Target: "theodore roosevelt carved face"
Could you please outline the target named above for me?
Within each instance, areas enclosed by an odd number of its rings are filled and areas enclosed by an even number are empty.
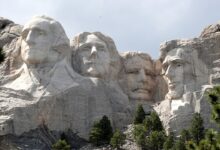
[[[148,101],[152,100],[152,98],[153,90],[155,86],[154,67],[153,62],[150,57],[146,54],[142,53],[141,53],[132,52],[128,53],[123,56],[124,60],[125,74],[127,88],[127,92],[130,99],[139,100],[148,100]]]

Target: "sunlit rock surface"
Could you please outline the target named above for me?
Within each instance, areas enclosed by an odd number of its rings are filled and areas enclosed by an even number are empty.
[[[159,59],[153,60],[148,54],[140,52],[131,52],[119,53],[112,38],[100,32],[84,32],[80,33],[69,40],[62,26],[58,21],[46,16],[37,16],[28,21],[23,27],[12,22],[4,18],[0,18],[0,46],[3,50],[6,56],[5,61],[1,64],[0,69],[0,135],[4,137],[8,135],[19,136],[35,133],[31,131],[39,130],[39,126],[45,126],[49,130],[59,133],[69,130],[81,137],[88,139],[88,135],[94,122],[98,120],[105,115],[111,120],[113,128],[124,129],[127,125],[132,123],[135,110],[138,104],[142,104],[147,115],[154,109],[159,115],[167,132],[173,132],[177,135],[184,128],[188,128],[194,112],[198,112],[203,116],[205,128],[216,127],[214,123],[210,123],[210,108],[205,95],[205,91],[220,83],[220,45],[219,24],[212,25],[204,29],[199,38],[167,41],[161,45],[160,50],[161,54]]]

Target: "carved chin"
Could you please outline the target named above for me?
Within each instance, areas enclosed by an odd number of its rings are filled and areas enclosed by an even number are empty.
[[[170,99],[170,100],[174,99],[178,99],[182,97],[183,93],[183,92],[169,91],[166,96],[166,99]]]
[[[85,71],[84,75],[94,77],[100,78],[104,78],[106,74],[106,71],[103,70],[98,68],[93,67],[90,67]]]
[[[150,101],[151,99],[151,98],[150,94],[146,93],[147,92],[143,93],[137,93],[133,92],[129,94],[130,99],[137,100],[143,100]]]
[[[36,56],[30,57],[32,56],[29,56],[22,59],[28,64],[38,64],[43,62],[43,59],[39,58],[34,57]]]
[[[101,74],[98,72],[99,71],[94,68],[90,67],[86,72],[86,73],[88,76],[97,77],[101,77]]]
[[[33,49],[31,53],[30,49],[29,51],[27,51],[22,55],[22,59],[28,64],[38,64],[43,62],[46,58],[47,57],[45,53],[42,53],[36,50],[33,52]]]

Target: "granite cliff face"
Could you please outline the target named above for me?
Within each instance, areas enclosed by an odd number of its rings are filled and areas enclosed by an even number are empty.
[[[218,128],[215,124],[210,122],[210,107],[208,103],[205,95],[205,91],[220,83],[219,80],[219,69],[220,47],[219,42],[220,38],[219,34],[218,29],[219,24],[215,25],[211,25],[204,29],[201,34],[199,38],[190,39],[186,40],[174,40],[163,43],[160,48],[161,53],[160,60],[162,64],[162,73],[166,82],[168,86],[168,92],[166,95],[164,100],[162,100],[160,104],[155,106],[155,110],[157,111],[161,118],[167,131],[168,132],[172,131],[177,134],[184,128],[188,127],[192,118],[192,114],[196,112],[200,113],[204,120],[204,126],[207,128]]]
[[[161,54],[159,60],[154,60],[147,54],[140,52],[133,52],[119,53],[112,38],[99,32],[84,32],[77,35],[69,40],[61,24],[52,18],[44,16],[39,16],[33,18],[22,27],[6,19],[0,18],[0,45],[6,55],[5,61],[1,64],[0,89],[0,135],[4,136],[10,134],[18,136],[28,132],[38,129],[39,126],[47,126],[50,131],[65,131],[70,129],[81,137],[88,138],[88,134],[94,122],[100,119],[103,115],[107,115],[110,119],[114,128],[118,128],[122,129],[132,122],[134,111],[138,104],[143,104],[146,114],[156,109],[162,121],[167,132],[173,131],[177,135],[181,129],[186,128],[189,124],[193,113],[198,112],[202,114],[207,128],[215,125],[209,122],[210,116],[210,109],[203,92],[208,89],[220,83],[220,60],[220,44],[219,25],[212,25],[204,29],[199,38],[184,40],[174,40],[163,43],[160,48]]]
[[[10,134],[20,135],[31,130],[36,128],[42,124],[46,125],[50,130],[63,131],[70,129],[75,132],[80,136],[84,138],[88,138],[88,134],[93,123],[98,120],[104,115],[107,115],[111,120],[115,128],[122,128],[127,124],[131,122],[130,115],[131,112],[128,98],[121,90],[115,79],[107,80],[102,72],[109,68],[110,62],[106,64],[106,68],[102,68],[101,60],[97,60],[106,54],[102,48],[101,56],[96,53],[92,59],[89,63],[92,73],[85,76],[76,72],[71,65],[75,56],[71,55],[75,49],[71,48],[67,37],[60,23],[46,16],[39,16],[32,19],[23,27],[21,35],[12,49],[9,54],[7,48],[4,49],[8,59],[3,63],[1,81],[1,126],[1,135]],[[91,39],[90,44],[96,42],[96,39]],[[99,42],[99,46],[106,43]],[[118,54],[116,48],[114,53]],[[110,50],[106,48],[106,53]],[[108,54],[106,58],[111,58]]]

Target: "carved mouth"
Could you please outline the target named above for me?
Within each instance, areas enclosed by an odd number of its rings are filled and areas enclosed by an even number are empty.
[[[87,65],[91,64],[95,64],[95,62],[93,61],[86,61],[85,64],[89,64]]]
[[[148,89],[144,88],[137,88],[133,90],[133,92],[138,93],[148,93],[150,91]]]
[[[100,62],[96,60],[91,60],[83,62],[87,65],[100,65]]]

